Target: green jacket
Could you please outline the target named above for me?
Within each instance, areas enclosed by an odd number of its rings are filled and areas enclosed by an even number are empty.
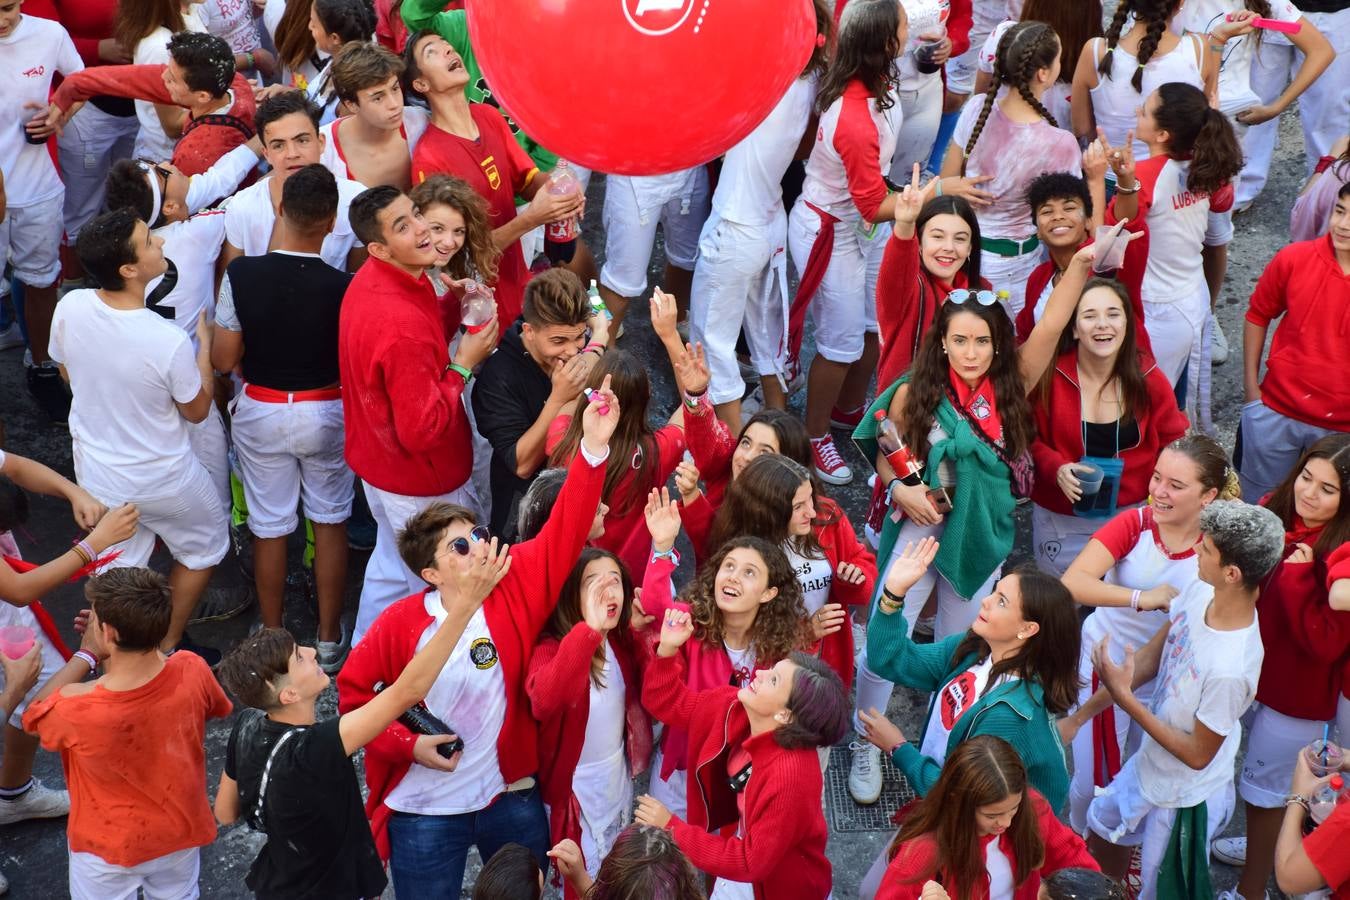
[[[401,15],[410,32],[429,29],[444,38],[460,55],[471,78],[466,88],[466,96],[470,102],[488,103],[499,108],[519,143],[542,172],[549,172],[556,167],[558,157],[527,136],[497,102],[483,76],[469,37],[466,11],[461,10],[444,11],[445,0],[403,0]]]
[[[1015,532],[1014,513],[1016,502],[1012,495],[1010,470],[986,442],[973,432],[967,420],[944,397],[934,416],[949,437],[932,446],[925,465],[925,479],[931,487],[938,487],[938,464],[947,459],[954,464],[956,481],[951,512],[946,515],[935,567],[961,596],[969,599],[1007,558],[1013,547]],[[853,438],[868,461],[877,459],[877,425],[873,415],[878,410],[887,411],[896,390],[910,379],[908,373],[878,395],[853,433]],[[889,560],[901,526],[885,515],[877,559],[882,569]]]
[[[1069,780],[1064,751],[1053,717],[1045,707],[1042,685],[1027,679],[1013,679],[987,690],[956,723],[947,743],[948,756],[960,742],[984,733],[1005,739],[1016,749],[1027,768],[1030,784],[1046,797],[1052,808],[1059,810],[1068,797]],[[953,662],[953,654],[966,634],[955,634],[935,644],[916,644],[910,639],[903,613],[884,614],[879,609],[868,623],[867,652],[869,667],[883,678],[919,690],[931,692],[925,732],[939,689],[980,660],[974,653]],[[935,760],[921,754],[922,737],[918,742],[907,742],[897,748],[891,759],[920,796],[924,796],[938,779],[942,766]]]

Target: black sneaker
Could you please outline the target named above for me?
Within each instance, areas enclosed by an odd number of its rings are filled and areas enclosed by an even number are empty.
[[[53,365],[37,365],[27,368],[26,374],[29,391],[45,415],[55,424],[67,424],[71,403],[71,397],[57,367]]]
[[[173,652],[188,651],[200,656],[208,666],[212,667],[219,663],[222,657],[221,652],[213,648],[197,644],[191,641],[186,633],[175,648]]]
[[[247,586],[238,588],[210,588],[201,598],[189,621],[189,625],[206,622],[223,621],[238,616],[252,607],[255,599],[253,589]]]

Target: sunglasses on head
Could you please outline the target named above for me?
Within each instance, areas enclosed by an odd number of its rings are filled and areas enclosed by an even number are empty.
[[[950,292],[947,297],[948,302],[960,305],[972,299],[983,306],[991,306],[1000,300],[1005,300],[1010,296],[1007,291],[1001,289],[997,291],[987,290],[972,291],[968,289],[957,289]]]
[[[459,537],[451,541],[447,549],[462,556],[470,555],[472,543],[488,541],[491,537],[490,529],[486,526],[479,525],[471,529],[468,537]]]

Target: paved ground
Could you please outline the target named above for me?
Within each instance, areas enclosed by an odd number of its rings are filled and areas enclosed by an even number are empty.
[[[1242,314],[1252,285],[1275,250],[1287,242],[1288,209],[1303,179],[1301,140],[1296,121],[1288,115],[1282,123],[1283,146],[1277,154],[1269,187],[1251,211],[1238,218],[1228,282],[1219,314],[1229,337],[1240,342]],[[63,820],[21,824],[0,829],[0,867],[11,881],[11,896],[18,898],[58,898],[66,895],[66,851]],[[72,472],[68,431],[44,424],[24,387],[20,349],[0,353],[0,413],[8,430],[8,450],[39,459],[71,476]],[[207,898],[247,897],[242,880],[260,840],[238,827],[222,830],[216,842],[203,852],[202,893]],[[828,848],[835,867],[835,897],[853,898],[859,881],[889,835],[884,831],[834,831]],[[34,498],[32,522],[19,538],[26,556],[47,559],[71,540],[76,532],[65,505],[45,498]],[[675,397],[667,365],[647,326],[645,310],[638,308],[621,346],[650,360],[653,385],[652,413],[663,418],[674,407]],[[1230,446],[1240,400],[1240,365],[1236,342],[1234,359],[1214,371],[1214,412],[1225,443]],[[256,614],[251,612],[235,620],[192,628],[195,639],[225,650],[244,635]],[[923,698],[901,689],[891,702],[890,713],[909,734],[921,729]],[[212,795],[220,773],[228,724],[220,721],[208,728],[208,780]],[[314,616],[297,595],[288,599],[287,624],[303,641],[314,638]],[[48,598],[47,605],[58,621],[67,627],[82,598],[77,587],[64,587]],[[221,564],[212,581],[212,590],[234,592],[248,589],[231,557]],[[858,522],[867,503],[862,479],[833,493]],[[354,617],[365,554],[353,553],[348,581],[347,617]],[[40,752],[36,773],[49,784],[63,784],[58,757]],[[598,233],[601,183],[593,187],[586,232],[595,246]],[[868,814],[849,805],[832,811],[831,820],[852,828]],[[1215,865],[1215,888],[1229,888],[1235,881],[1234,871]],[[867,469],[848,443],[839,444],[859,472]],[[1022,523],[1018,552],[1026,554],[1026,522]],[[846,751],[835,750],[835,765],[846,766]],[[659,278],[659,266],[653,265],[653,279]],[[800,413],[801,395],[794,402]],[[1240,822],[1231,827],[1240,833]]]

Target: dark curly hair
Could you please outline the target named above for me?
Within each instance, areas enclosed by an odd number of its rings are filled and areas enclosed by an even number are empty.
[[[777,595],[769,602],[759,606],[749,635],[759,666],[774,664],[809,643],[811,637],[800,585],[784,551],[779,547],[759,537],[743,535],[725,542],[700,569],[695,579],[682,593],[682,599],[690,605],[695,628],[695,637],[711,647],[723,647],[722,615],[716,603],[716,577],[728,554],[734,549],[749,549],[759,554],[765,563],[768,589],[777,589]]]
[[[898,60],[904,50],[897,38],[904,10],[898,0],[853,0],[842,13],[835,54],[821,78],[816,100],[816,111],[821,114],[843,95],[849,83],[857,79],[865,86],[879,109],[888,110],[895,102],[892,90],[899,82]]]
[[[973,152],[1002,86],[1006,84],[1051,125],[1058,127],[1058,122],[1045,106],[1035,97],[1030,88],[1031,82],[1038,70],[1052,65],[1060,50],[1060,41],[1053,28],[1043,22],[1021,21],[1007,30],[998,43],[992,81],[983,101],[983,105],[963,152],[961,175],[965,174],[966,163]]]

